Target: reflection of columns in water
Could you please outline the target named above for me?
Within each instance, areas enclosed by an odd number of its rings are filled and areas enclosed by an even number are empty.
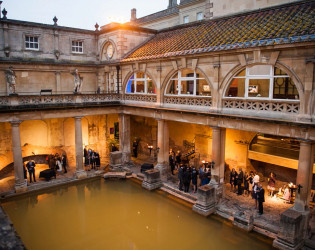
[[[300,192],[299,192],[297,188],[296,193],[294,209],[298,211],[304,212],[304,211],[308,210],[308,206],[310,198],[311,187],[312,183],[313,172],[314,152],[313,153],[314,147],[311,141],[301,141],[300,144],[300,148],[298,168],[297,172],[296,185],[301,185]]]
[[[214,169],[212,170],[212,174],[217,176],[219,177],[219,181],[223,179],[224,177],[225,157],[225,140],[226,132],[225,128],[216,127],[212,127],[212,159],[215,163]]]
[[[156,168],[160,170],[162,179],[165,180],[169,171],[169,162],[168,164],[169,156],[169,133],[168,124],[166,120],[158,119],[157,121],[158,125],[157,134],[157,147],[159,148],[157,156],[157,164]]]
[[[82,125],[81,121],[82,117],[81,116],[79,117],[75,117],[75,143],[76,161],[76,175],[78,179],[86,178],[87,175],[83,168],[83,151],[82,132]]]
[[[120,149],[118,149],[122,152],[123,162],[125,163],[129,163],[130,161],[131,152],[130,147],[130,115],[120,114],[119,117],[119,144]]]
[[[14,164],[15,180],[15,188],[16,192],[22,192],[27,190],[27,187],[24,180],[23,160],[22,155],[21,145],[20,134],[20,129],[19,127],[21,122],[19,121],[17,122],[11,122],[12,138],[12,147]]]
[[[85,199],[85,193],[86,185],[85,183],[81,183],[81,184],[76,185],[77,190],[78,204],[77,208],[80,228],[81,235],[84,235],[86,231],[86,211],[85,206],[86,208]]]

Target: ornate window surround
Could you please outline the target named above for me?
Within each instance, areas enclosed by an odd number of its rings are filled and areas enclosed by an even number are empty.
[[[259,64],[255,65],[249,65],[244,68],[244,67],[237,72],[229,81],[229,83],[223,93],[223,98],[226,99],[232,99],[253,100],[272,100],[277,101],[275,100],[282,101],[286,100],[295,101],[299,101],[301,97],[297,87],[295,83],[294,83],[296,88],[298,92],[297,96],[300,98],[296,99],[281,99],[273,98],[274,84],[274,79],[277,78],[291,78],[289,74],[276,76],[274,74],[274,69],[277,68],[283,71],[282,69],[278,67],[273,65],[263,64]],[[258,96],[254,97],[248,96],[249,91],[249,80],[253,80],[258,79],[269,80],[269,96],[267,97]],[[245,84],[244,97],[228,96],[227,95],[228,92],[231,84],[232,84],[233,79],[245,79]],[[270,66],[270,70],[268,76],[267,74],[263,75],[250,75],[249,71],[251,67],[255,67],[256,66]],[[245,69],[245,76],[238,76],[240,73],[244,71]]]

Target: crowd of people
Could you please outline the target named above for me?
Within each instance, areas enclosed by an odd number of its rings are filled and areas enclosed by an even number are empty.
[[[59,155],[57,152],[56,154],[52,154],[48,155],[47,159],[48,163],[50,169],[55,171],[57,173],[63,173],[61,172],[67,173],[67,158],[66,154]]]
[[[84,164],[87,171],[90,171],[92,169],[96,170],[100,168],[100,156],[98,152],[91,149],[90,147],[88,150],[86,146],[84,149]]]

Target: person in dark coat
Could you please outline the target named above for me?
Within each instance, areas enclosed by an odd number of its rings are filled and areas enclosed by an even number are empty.
[[[64,171],[64,173],[67,173],[66,164],[67,166],[67,158],[65,154],[63,154],[62,157],[62,164]]]
[[[191,175],[191,171],[190,167],[186,167],[186,169],[184,171],[183,178],[184,188],[184,192],[189,192],[189,188],[192,176]]]
[[[197,169],[194,167],[192,169],[192,174],[191,172],[192,176],[193,192],[193,193],[197,192],[197,182],[198,174],[199,174]]]
[[[235,171],[235,175],[233,176],[235,176],[234,181],[234,194],[236,192],[236,188],[238,185],[238,175],[237,171]]]
[[[235,191],[235,187],[234,184],[235,180],[236,172],[234,168],[232,168],[232,171],[230,173],[230,178],[231,192],[234,192]]]
[[[177,167],[179,167],[181,163],[181,152],[179,151],[178,150],[175,158],[175,163]]]
[[[244,175],[242,170],[240,167],[239,171],[237,184],[238,186],[238,191],[237,195],[242,195],[242,186]]]
[[[88,156],[88,151],[86,146],[84,149],[84,162],[85,166],[87,166],[89,161]]]
[[[249,174],[245,171],[244,180],[244,197],[245,195],[249,196],[249,178],[250,178]]]
[[[263,202],[265,202],[265,191],[260,183],[259,185],[258,183],[258,193],[257,191],[258,201],[259,215],[262,215],[263,213]]]
[[[179,185],[179,190],[182,191],[183,191],[183,174],[184,170],[183,166],[180,166],[179,169],[178,173]]]
[[[169,157],[169,164],[171,168],[171,172],[173,176],[174,175],[175,163],[174,154],[173,156],[172,152],[170,152]]]
[[[26,164],[27,170],[28,168],[29,175],[30,183],[32,183],[32,175],[33,177],[34,182],[36,182],[35,175],[35,165],[36,165],[34,161],[32,161],[34,160],[30,161]]]
[[[27,169],[25,163],[23,163],[23,170],[25,183],[27,186]]]
[[[133,143],[133,154],[135,158],[137,158],[138,152],[138,144],[136,140],[134,140]]]
[[[95,165],[96,169],[99,169],[100,167],[100,157],[98,152],[96,151],[94,154]]]

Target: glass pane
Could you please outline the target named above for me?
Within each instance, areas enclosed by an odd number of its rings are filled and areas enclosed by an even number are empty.
[[[141,72],[137,72],[139,73],[136,73],[136,77],[142,79],[146,78],[145,77],[145,73]]]
[[[177,95],[178,93],[178,81],[176,80],[171,80],[169,83],[168,88],[166,93],[169,94]]]
[[[156,91],[155,86],[152,81],[153,80],[148,80],[147,83],[148,90],[147,93],[154,94],[156,94]]]
[[[251,97],[269,97],[269,93],[270,81],[269,79],[250,79],[249,81],[248,92],[248,96]]]
[[[183,81],[182,79],[181,84],[181,94],[183,95],[188,94],[192,95],[194,92],[194,83],[193,79],[192,81]]]
[[[245,77],[246,73],[246,70],[245,69],[239,73],[236,77]]]
[[[137,81],[136,84],[136,92],[139,93],[144,93],[145,91],[145,81]]]
[[[280,75],[278,76],[281,76],[287,75],[285,72],[278,68],[275,68],[274,71],[274,75],[276,76]]]
[[[194,77],[194,71],[189,69],[185,69],[181,71],[181,77]]]
[[[227,92],[226,91],[226,96],[229,97],[244,97],[245,95],[245,78],[234,78],[231,83],[229,88]]]
[[[134,93],[135,92],[134,87],[134,81],[133,80],[129,80],[126,88],[126,93]]]
[[[35,41],[37,44],[38,40],[38,37],[35,37],[34,39],[34,43]]]
[[[274,80],[274,85],[273,98],[276,99],[299,99],[299,97],[298,92],[294,83],[291,78],[287,77],[275,77]]]
[[[38,43],[34,44],[34,46],[37,50],[38,48]]]
[[[210,87],[206,81],[205,79],[201,79],[199,80],[200,79],[196,80],[197,87],[196,90],[196,95],[207,96],[211,96],[211,92]]]
[[[259,75],[270,75],[271,71],[271,66],[269,65],[254,65],[256,66],[248,67],[248,74],[252,76]]]

